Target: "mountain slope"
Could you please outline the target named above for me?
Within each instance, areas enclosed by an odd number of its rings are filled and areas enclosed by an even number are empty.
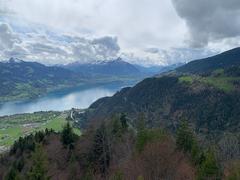
[[[192,124],[196,128],[197,132],[210,132],[208,131],[221,132],[227,131],[234,132],[239,132],[240,128],[240,122],[237,120],[240,119],[240,81],[238,61],[236,61],[239,49],[234,50],[215,56],[212,61],[208,59],[195,61],[177,69],[177,73],[171,73],[150,78],[144,80],[132,88],[126,88],[117,93],[112,98],[103,98],[92,104],[85,114],[82,114],[80,118],[84,125],[89,122],[99,119],[106,119],[117,113],[126,113],[132,120],[135,125],[139,113],[143,112],[148,120],[148,126],[153,127],[165,127],[174,131],[179,121],[183,118],[188,119]],[[185,73],[200,73],[193,75],[186,75]],[[231,59],[224,59],[224,57],[236,57]],[[222,62],[220,65],[215,62]],[[203,67],[207,67],[206,69],[202,70]],[[184,74],[178,73],[183,71]],[[202,73],[205,76],[200,76]],[[220,67],[224,69],[219,70]]]
[[[144,112],[147,119],[149,119],[148,125],[152,127],[157,127],[162,126],[174,130],[181,118],[186,118],[192,121],[195,125],[198,131],[213,130],[230,130],[236,132],[240,130],[240,124],[238,120],[240,117],[240,95],[239,91],[228,94],[220,90],[197,82],[190,85],[186,83],[181,83],[177,77],[163,77],[159,78],[150,78],[143,81],[134,87],[125,89],[116,94],[111,98],[105,98],[101,99],[90,106],[90,111],[87,117],[89,121],[96,119],[105,119],[110,117],[116,113],[126,113],[129,117],[135,121],[140,112]]]
[[[63,87],[67,87],[75,85],[82,82],[82,76],[79,74],[77,74],[63,68],[57,67],[49,67],[39,63],[35,62],[27,62],[11,58],[8,62],[0,62],[0,85],[1,87],[0,92],[1,96],[0,97],[0,101],[4,101],[13,100],[23,99],[31,97],[35,97],[41,94],[45,93],[49,90],[53,89],[57,89]]]
[[[240,47],[222,53],[218,55],[211,57],[194,61],[191,62],[181,67],[177,68],[177,71],[182,73],[186,73],[203,74],[209,73],[217,69],[225,68],[223,69],[229,68],[233,66],[240,66]]]
[[[19,138],[9,152],[1,157],[0,166],[0,179],[40,179],[63,180],[74,179],[78,180],[83,179],[99,180],[114,179],[122,179],[126,180],[141,179],[174,179],[178,180],[187,179],[196,179],[196,168],[191,162],[190,157],[176,148],[176,144],[173,137],[165,133],[161,129],[149,130],[144,131],[151,139],[147,138],[139,147],[139,136],[133,133],[131,128],[118,126],[119,129],[111,123],[120,122],[119,119],[116,120],[86,132],[80,137],[72,134],[70,128],[70,133],[65,130],[63,134],[56,133],[51,130],[41,131],[23,138]],[[72,137],[71,144],[65,144],[63,140],[69,133]]]

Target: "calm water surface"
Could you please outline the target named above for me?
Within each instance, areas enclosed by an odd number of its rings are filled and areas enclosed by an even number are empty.
[[[106,85],[93,87],[78,88],[74,88],[69,90],[65,90],[52,93],[49,94],[43,97],[33,100],[29,101],[17,102],[9,102],[4,104],[0,106],[0,116],[17,114],[24,113],[30,113],[40,111],[51,111],[49,110],[59,111],[68,110],[72,108],[80,108],[78,109],[90,107],[89,106],[89,105],[98,99],[102,97],[108,96],[112,96],[116,91],[120,90],[123,86],[120,84],[110,84]]]

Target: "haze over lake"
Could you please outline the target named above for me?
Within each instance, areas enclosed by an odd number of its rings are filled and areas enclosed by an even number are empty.
[[[78,109],[86,108],[99,98],[107,96],[111,96],[122,87],[120,84],[115,85],[111,84],[109,85],[101,86],[85,88],[76,88],[69,90],[57,91],[59,92],[51,93],[38,99],[32,100],[31,101],[13,102],[4,103],[0,108],[0,116],[17,114],[26,113],[31,113],[39,111],[59,111],[68,110],[72,108],[80,108]]]

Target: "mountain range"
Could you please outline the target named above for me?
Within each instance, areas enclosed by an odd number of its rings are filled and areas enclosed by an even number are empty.
[[[136,64],[131,64],[125,61],[120,58],[117,58],[117,59],[92,63],[84,63],[84,64],[79,62],[71,63],[64,66],[61,66],[72,71],[79,73],[79,72],[85,74],[92,76],[110,76],[108,75],[115,76],[142,76],[144,77],[169,71],[174,69],[183,65],[182,63],[175,64],[166,66],[160,66],[156,65],[150,66],[144,66]]]
[[[80,73],[78,72],[83,73],[91,76],[98,75],[107,76],[105,75],[118,76],[124,76],[139,75],[141,74],[139,70],[133,65],[124,61],[120,58],[118,58],[118,59],[110,61],[106,61],[95,63],[91,63],[87,64],[87,63],[82,64],[78,62],[72,63],[65,66],[64,67],[75,72]]]

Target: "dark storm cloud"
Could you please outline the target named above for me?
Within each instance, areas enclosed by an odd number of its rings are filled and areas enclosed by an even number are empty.
[[[185,20],[190,32],[190,44],[194,47],[202,47],[206,45],[211,41],[216,40],[220,40],[226,38],[230,38],[240,36],[240,0],[172,0],[176,10],[180,17],[181,17]]]

